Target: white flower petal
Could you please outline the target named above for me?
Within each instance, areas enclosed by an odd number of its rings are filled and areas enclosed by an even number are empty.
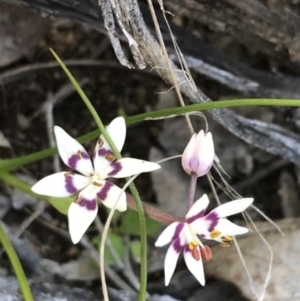
[[[111,138],[119,152],[122,150],[126,136],[126,125],[125,120],[122,116],[115,118],[106,128],[107,132]]]
[[[200,255],[200,259],[197,261],[193,258],[191,253],[192,252],[184,250],[184,258],[187,266],[189,270],[200,283],[200,284],[204,286],[205,284],[205,278],[204,273],[203,264],[201,256]]]
[[[101,177],[103,180],[107,177],[104,171],[107,167],[109,165],[115,160],[114,155],[109,145],[105,139],[103,135],[101,135],[96,145],[94,153],[94,166],[95,170]],[[123,117],[116,117],[106,128],[107,133],[114,143],[119,152],[122,150],[126,136],[126,126],[125,121]]]
[[[87,176],[94,172],[92,164],[90,158],[88,154],[82,145],[68,134],[61,128],[55,125],[54,130],[56,139],[58,151],[61,158],[65,164],[71,168],[76,170],[81,173]]]
[[[184,227],[184,224],[180,222],[174,222],[166,227],[162,233],[160,235],[155,243],[155,246],[158,247],[162,247],[168,244],[179,236],[181,232]]]
[[[38,194],[50,196],[55,197],[66,197],[71,195],[79,191],[89,185],[90,181],[87,177],[81,175],[75,174],[68,172],[60,172],[48,176],[42,179],[32,186],[31,190]]]
[[[178,258],[180,254],[181,246],[176,246],[177,241],[176,241],[172,244],[171,244],[167,251],[164,264],[165,280],[165,286],[168,286],[170,282],[171,278],[174,273],[178,259]]]
[[[123,158],[119,160],[114,162],[109,166],[107,168],[105,172],[106,173],[108,177],[118,178],[122,178],[134,175],[145,172],[150,172],[161,168],[159,164],[147,161],[137,159],[129,158]]]
[[[182,155],[181,161],[183,169],[189,174],[191,174],[190,164],[190,160],[192,157],[194,152],[195,146],[196,134],[193,134]]]
[[[101,136],[97,142],[96,145],[94,152],[93,158],[94,168],[95,172],[103,179],[107,178],[107,173],[106,175],[105,171],[110,164],[115,160],[115,157],[109,146],[102,136]]]
[[[116,210],[117,208],[117,210],[122,212],[126,210],[127,206],[126,193],[120,188],[114,184],[108,181],[103,181],[103,186],[99,189],[97,193],[97,197],[102,201],[105,206],[109,208],[113,208],[117,202]]]
[[[210,230],[211,221],[208,220],[204,218],[200,218],[193,221],[190,225],[195,231],[197,234],[198,235],[202,237],[203,236],[205,237],[209,235],[210,233],[209,228]]]
[[[219,231],[221,233],[220,236],[232,236],[244,234],[250,231],[247,228],[239,226],[226,219],[221,218],[218,222],[217,227],[216,225],[215,230]]]
[[[97,215],[98,208],[95,191],[95,187],[92,185],[87,186],[80,194],[78,198],[79,203],[73,202],[70,206],[68,211],[69,229],[70,234],[72,241],[74,244],[78,243],[88,228],[94,220]]]
[[[213,162],[215,156],[214,145],[214,144],[211,132],[208,132],[203,139],[199,140],[201,141],[199,142],[203,144],[199,146],[199,148],[198,157],[201,158],[205,158],[205,160],[209,163],[207,164],[211,164],[211,162]]]
[[[201,217],[205,214],[205,211],[209,204],[209,200],[207,194],[205,194],[195,202],[189,210],[186,216],[186,219],[188,223],[190,223],[197,219]]]
[[[216,208],[208,214],[215,213],[219,216],[219,218],[230,216],[241,212],[248,208],[253,202],[253,198],[245,198],[241,199],[229,202],[221,205]]]

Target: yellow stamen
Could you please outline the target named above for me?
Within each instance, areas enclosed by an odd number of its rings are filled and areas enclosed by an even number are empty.
[[[76,203],[77,204],[81,202],[82,198],[83,197],[78,196],[74,201],[74,203]]]
[[[105,155],[105,159],[107,159],[109,161],[113,161],[117,158],[112,154],[109,153]]]
[[[66,178],[69,177],[73,176],[72,175],[72,172],[65,172],[64,175]]]
[[[197,246],[199,245],[197,240],[194,240],[190,242],[188,246],[190,250],[192,250]]]
[[[221,232],[217,230],[213,230],[210,234],[210,236],[213,240],[214,239],[220,236],[221,234]]]
[[[233,241],[233,237],[229,236],[224,236],[223,240],[224,242],[228,242],[228,243]]]
[[[104,143],[102,139],[100,137],[98,141],[98,146],[101,148],[102,147]]]
[[[220,246],[225,248],[230,247],[231,244],[226,242],[222,242],[220,245]]]
[[[83,152],[82,151],[78,151],[77,154],[77,155],[81,160],[83,156]]]
[[[104,186],[102,184],[95,181],[92,183],[92,184],[99,187]]]

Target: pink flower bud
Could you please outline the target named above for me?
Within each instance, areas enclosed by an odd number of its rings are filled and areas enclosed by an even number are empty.
[[[199,177],[204,175],[208,173],[213,164],[214,159],[215,155],[212,135],[209,131],[206,135],[202,129],[198,134],[194,134],[191,138],[183,153],[182,158],[182,165],[184,170],[190,175],[194,174]]]

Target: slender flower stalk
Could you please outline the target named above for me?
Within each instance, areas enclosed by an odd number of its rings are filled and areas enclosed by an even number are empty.
[[[190,182],[188,194],[188,211],[191,208],[194,202],[195,191],[196,189],[197,180],[197,176],[196,174],[192,174],[190,178]]]
[[[212,135],[209,131],[206,135],[202,129],[198,134],[194,134],[191,138],[183,153],[182,158],[182,165],[184,170],[190,175],[196,175],[198,178],[208,173],[213,164],[214,158],[215,156],[213,138],[212,140]]]
[[[245,198],[229,202],[218,207],[205,215],[205,211],[209,204],[209,199],[205,193],[201,198],[196,201],[190,209],[187,214],[184,221],[178,221],[171,224],[163,231],[156,241],[155,246],[160,247],[170,244],[166,256],[164,265],[165,277],[165,285],[168,285],[173,274],[181,251],[183,251],[184,259],[189,270],[202,285],[205,285],[205,280],[202,259],[206,260],[210,260],[212,256],[210,248],[202,243],[201,239],[214,240],[221,243],[222,246],[229,246],[233,239],[232,236],[243,234],[248,232],[247,228],[241,227],[227,220],[226,217],[242,212],[252,204],[253,198]]]
[[[56,197],[66,197],[74,194],[78,194],[74,201],[70,206],[68,211],[69,229],[73,243],[78,243],[85,232],[97,215],[98,209],[97,200],[101,200],[104,205],[109,208],[113,208],[117,201],[116,210],[123,211],[127,210],[126,196],[125,192],[114,184],[106,179],[109,178],[123,178],[144,172],[148,172],[156,170],[160,168],[158,164],[137,159],[127,158],[116,159],[105,138],[101,135],[96,145],[93,157],[93,164],[85,148],[73,138],[66,133],[62,128],[55,126],[54,129],[59,154],[64,163],[73,170],[78,171],[81,175],[71,171],[55,173],[40,180],[32,187],[32,191],[38,194]],[[126,127],[124,117],[118,117],[113,120],[107,128],[107,132],[113,141],[119,152],[123,148],[126,135]]]

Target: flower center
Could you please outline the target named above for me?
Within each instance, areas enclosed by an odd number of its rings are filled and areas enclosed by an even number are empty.
[[[100,176],[96,173],[92,174],[90,176],[92,184],[98,187],[100,187],[104,185],[100,183],[99,180],[101,180]]]

